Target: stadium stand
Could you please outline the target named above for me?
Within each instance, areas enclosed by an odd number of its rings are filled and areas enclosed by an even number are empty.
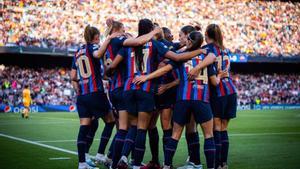
[[[37,69],[27,68],[23,68],[12,66],[7,66],[4,70],[0,70],[0,85],[2,90],[0,90],[0,103],[16,106],[21,105],[22,101],[21,91],[23,86],[29,83],[34,85],[31,86],[32,92],[33,104],[40,105],[44,104],[57,105],[70,105],[74,103],[75,95],[72,89],[70,82],[69,70],[63,68],[47,69],[43,68]],[[233,78],[238,90],[238,105],[261,104],[300,104],[300,75],[294,74],[289,75],[283,74],[234,74]]]
[[[171,28],[174,34],[176,39],[179,28],[186,24],[193,23],[197,17],[197,21],[204,29],[208,23],[218,23],[224,31],[227,47],[236,53],[243,53],[272,57],[281,56],[286,57],[299,56],[300,52],[300,31],[299,27],[300,21],[300,2],[266,1],[236,1],[232,0],[222,1],[196,1],[182,0],[178,1],[166,0],[152,1],[154,0],[141,1],[129,0],[131,1],[109,0],[102,0],[98,1],[94,0],[80,0],[67,2],[66,0],[51,1],[31,0],[10,1],[5,0],[1,2],[0,11],[0,19],[2,23],[0,30],[0,46],[36,46],[44,48],[54,47],[61,48],[76,48],[82,41],[82,31],[85,25],[89,23],[99,28],[101,32],[104,32],[105,26],[105,19],[112,17],[123,22],[130,33],[136,32],[136,27],[138,19],[147,17],[164,26]]]

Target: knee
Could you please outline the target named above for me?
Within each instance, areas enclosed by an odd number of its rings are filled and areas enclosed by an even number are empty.
[[[215,124],[213,124],[215,132],[216,131],[221,131],[222,127],[222,124],[220,119],[216,119],[216,117],[213,122]]]

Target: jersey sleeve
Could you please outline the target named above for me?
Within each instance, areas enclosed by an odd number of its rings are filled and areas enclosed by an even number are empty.
[[[125,36],[121,36],[119,37],[118,37],[114,39],[113,39],[112,43],[117,46],[122,47],[124,42],[126,39],[126,37]]]
[[[119,55],[124,58],[128,57],[127,56],[128,48],[123,47],[123,48],[120,49],[118,53],[118,55]]]
[[[174,52],[175,51],[176,51],[180,49],[180,44],[181,43],[177,42],[172,44]]]
[[[217,75],[217,71],[215,66],[212,64],[208,66],[207,69],[207,73],[208,77],[210,77],[214,75]]]
[[[152,41],[154,46],[156,49],[158,53],[159,57],[164,57],[165,55],[169,50],[169,48],[165,45],[164,45],[161,43],[157,41],[154,40]]]
[[[77,71],[76,62],[76,57],[74,55],[72,63],[72,69],[76,69]]]

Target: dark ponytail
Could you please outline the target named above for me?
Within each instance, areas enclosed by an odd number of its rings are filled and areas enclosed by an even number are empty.
[[[216,24],[211,24],[207,26],[206,31],[207,35],[210,39],[214,40],[215,45],[217,45],[220,49],[224,50],[225,48],[223,42],[223,37],[220,27]]]
[[[92,27],[89,25],[88,24],[85,28],[84,33],[84,38],[87,44],[88,43],[92,43],[92,40],[93,42],[95,36],[98,35],[100,35],[100,33],[98,29],[94,27]]]
[[[154,29],[154,25],[151,20],[147,19],[141,19],[138,24],[138,36],[141,36],[149,33]],[[145,45],[143,45],[135,48],[135,60],[136,66],[140,72],[141,71],[144,69],[143,56],[143,46]]]
[[[188,38],[188,40],[192,42],[192,46],[188,49],[186,50],[189,51],[195,50],[200,48],[203,42],[203,38],[204,39],[202,34],[201,33],[197,31],[194,31],[190,33],[187,38]]]
[[[186,26],[185,26],[181,28],[181,32],[182,32],[186,35],[187,35],[192,32],[197,30],[195,29],[196,28],[190,25],[188,25]]]

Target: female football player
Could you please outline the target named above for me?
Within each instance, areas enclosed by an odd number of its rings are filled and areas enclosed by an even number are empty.
[[[137,134],[135,141],[135,147],[133,155],[134,161],[134,168],[139,168],[141,164],[144,155],[145,149],[145,145],[146,133],[149,123],[151,115],[150,113],[154,110],[154,90],[156,85],[154,81],[150,81],[141,85],[136,85],[132,82],[135,76],[139,75],[148,74],[152,72],[157,68],[160,57],[165,57],[177,61],[188,59],[193,57],[205,51],[200,49],[194,51],[178,54],[168,50],[168,48],[164,46],[160,43],[155,40],[150,40],[149,42],[142,46],[131,48],[123,48],[115,59],[110,68],[111,69],[115,67],[124,59],[127,69],[126,79],[124,87],[124,94],[127,112],[136,118],[138,122],[137,127],[138,127]],[[138,36],[144,35],[150,32],[154,29],[154,24],[150,20],[146,19],[139,20],[138,32]],[[122,164],[126,169],[127,165],[127,157],[122,156],[122,157],[119,163]],[[123,168],[119,164],[117,168]]]
[[[137,128],[136,127],[136,121],[132,120],[129,132],[127,132],[129,127],[128,122],[128,114],[125,108],[123,93],[124,87],[124,74],[126,70],[126,65],[122,62],[115,70],[111,76],[110,81],[109,94],[110,100],[115,109],[118,111],[118,121],[119,123],[118,130],[115,136],[115,142],[112,143],[112,153],[109,153],[112,155],[113,161],[112,167],[115,168],[117,163],[120,159],[123,147],[124,142],[129,142],[125,145],[123,154],[124,153],[127,157],[129,154],[133,143],[129,140],[134,140],[136,135]],[[109,66],[114,59],[121,48],[125,46],[139,46],[144,44],[150,40],[155,35],[161,30],[155,29],[147,34],[134,38],[126,36],[122,36],[114,38],[111,40],[107,48],[105,60],[106,66]],[[108,34],[110,35],[114,33],[119,33],[121,34],[126,32],[124,26],[121,22],[110,20],[112,21],[108,21]],[[105,159],[103,162],[107,161],[106,157],[102,154],[98,160]],[[107,156],[111,159],[110,155]]]
[[[204,150],[208,168],[212,169],[214,168],[215,150],[213,135],[213,122],[211,108],[209,102],[209,87],[210,83],[214,85],[218,84],[221,75],[215,76],[216,74],[215,68],[211,64],[206,68],[202,69],[200,74],[193,81],[189,81],[187,77],[189,70],[201,62],[206,56],[204,55],[200,55],[185,62],[169,62],[169,64],[158,70],[150,74],[141,76],[135,79],[134,82],[138,84],[142,84],[149,80],[156,78],[164,74],[173,69],[177,69],[178,75],[180,82],[177,95],[177,101],[174,108],[173,121],[174,119],[172,136],[169,140],[165,149],[165,164],[164,168],[170,168],[174,154],[176,150],[178,142],[181,136],[184,126],[189,122],[191,114],[193,113],[196,123],[201,125],[205,139],[204,144]],[[204,38],[200,32],[193,32],[188,35],[187,47],[186,52],[200,48]],[[195,152],[199,154],[191,154],[189,168],[201,168],[200,157],[199,151]]]
[[[237,93],[236,88],[232,80],[229,75],[230,67],[230,54],[229,50],[225,49],[223,42],[223,36],[221,30],[219,26],[215,24],[211,24],[206,28],[205,39],[207,43],[206,47],[212,54],[216,56],[216,60],[215,65],[218,72],[226,72],[226,77],[221,78],[220,84],[212,88],[211,106],[213,111],[214,117],[214,135],[216,147],[216,167],[219,169],[223,168],[224,169],[228,169],[227,161],[229,145],[228,132],[227,133],[228,124],[231,119],[236,117],[237,101]],[[196,73],[199,70],[195,69]]]
[[[101,72],[101,68],[99,59],[104,55],[106,48],[111,39],[119,35],[120,34],[115,34],[108,37],[100,48],[98,46],[100,33],[98,29],[94,27],[87,25],[84,31],[84,37],[86,44],[80,47],[76,53],[74,57],[72,66],[71,75],[72,83],[77,94],[77,100],[76,104],[80,120],[80,127],[78,136],[77,141],[78,155],[79,159],[79,164],[78,168],[82,169],[91,168],[85,161],[85,151],[87,147],[87,135],[90,130],[91,122],[93,118],[97,119],[101,117],[105,122],[106,126],[109,126],[109,129],[104,129],[103,133],[108,132],[109,138],[114,125],[114,118],[110,110],[110,106],[108,100],[104,91]]]

